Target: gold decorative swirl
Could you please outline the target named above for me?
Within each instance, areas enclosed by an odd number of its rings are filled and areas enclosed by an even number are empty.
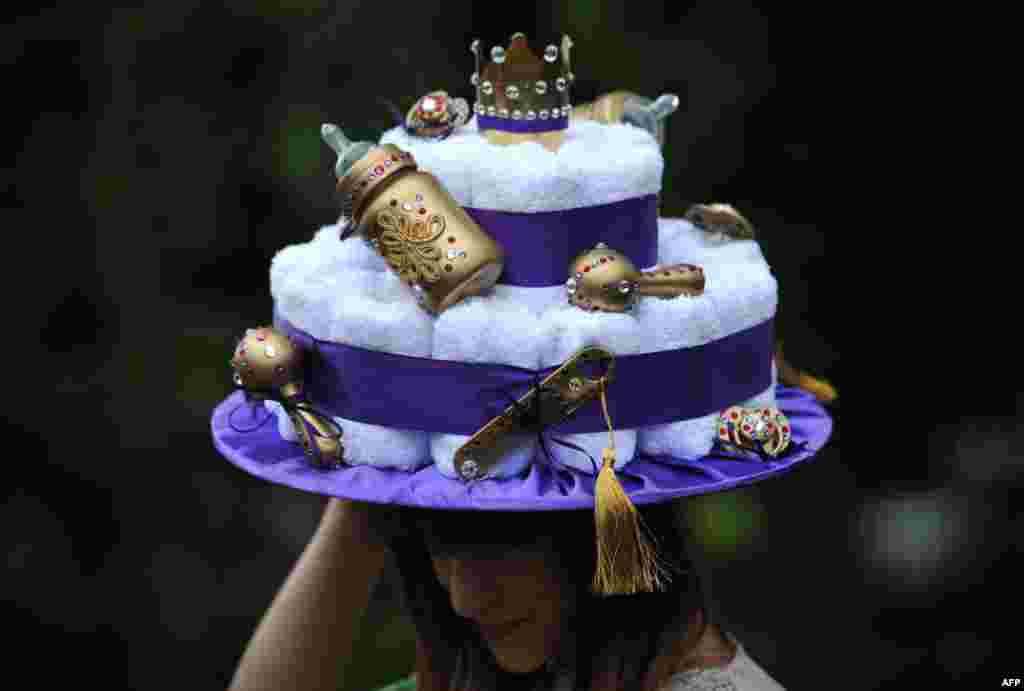
[[[423,243],[433,241],[444,232],[446,225],[444,218],[437,214],[430,214],[426,220],[417,220],[413,222],[409,234],[409,241],[416,243]]]
[[[444,232],[445,224],[443,217],[432,213],[426,220],[411,222],[406,214],[384,209],[377,214],[376,223],[382,230],[379,236],[381,253],[388,264],[405,281],[435,283],[440,279],[440,271],[438,265],[442,257],[441,250],[434,246],[426,244],[435,239]]]

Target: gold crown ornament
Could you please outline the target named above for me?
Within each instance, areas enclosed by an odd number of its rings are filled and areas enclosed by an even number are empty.
[[[479,130],[492,144],[507,145],[532,140],[553,151],[557,150],[563,141],[571,113],[570,88],[575,79],[571,70],[570,51],[573,43],[567,35],[562,37],[560,46],[550,44],[545,48],[542,59],[537,57],[530,47],[526,35],[520,32],[513,35],[507,49],[500,45],[490,48],[491,63],[482,66],[484,50],[479,39],[473,41],[470,48],[476,59],[476,67],[470,81],[476,89],[475,111]]]
[[[755,239],[755,230],[751,223],[729,204],[712,203],[714,204],[694,204],[684,213],[684,218],[705,232],[720,232],[727,236],[738,239]]]
[[[432,91],[422,97],[411,107],[406,116],[405,125],[406,130],[413,135],[428,138],[442,139],[450,135],[455,128],[465,124],[469,116],[469,107],[467,101],[461,98],[452,98],[444,91]]]
[[[337,188],[341,194],[343,214],[347,217],[341,232],[342,241],[356,231],[375,248],[416,294],[419,304],[435,316],[467,296],[483,293],[494,285],[504,268],[504,253],[500,245],[466,213],[434,175],[418,169],[411,154],[392,144],[378,146],[365,142],[350,142],[334,124],[324,124],[321,130],[322,138],[339,155],[335,170],[338,179]]]
[[[302,370],[303,351],[285,335],[272,326],[247,330],[245,335],[237,345],[230,363],[234,371],[234,383],[246,391],[248,397],[278,401],[287,412],[301,441],[305,453],[317,467],[330,469],[340,466],[344,454],[343,431],[329,416],[316,411],[303,395]]]
[[[628,91],[618,90],[602,96],[594,101],[575,106],[571,115],[573,119],[586,119],[605,124],[627,123],[646,130],[657,139],[660,146],[664,148],[665,138],[665,122],[668,116],[675,112],[679,105],[679,97],[674,94],[663,94],[653,101]]]
[[[698,266],[686,263],[660,267],[641,273],[626,255],[609,247],[604,243],[599,243],[594,248],[578,255],[570,265],[570,274],[566,284],[569,302],[587,311],[624,312],[631,311],[640,295],[668,298],[679,296],[697,296],[703,293],[705,282],[704,271]]]

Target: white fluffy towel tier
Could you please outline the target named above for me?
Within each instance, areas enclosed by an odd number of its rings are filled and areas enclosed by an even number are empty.
[[[338,272],[353,268],[381,272],[387,270],[386,262],[366,241],[359,237],[352,236],[344,241],[339,240],[340,227],[336,224],[321,227],[308,242],[286,246],[275,255],[271,264],[271,279],[272,293],[276,294],[274,288],[283,278],[298,275],[332,275]]]
[[[534,141],[510,145],[493,145],[476,130],[474,118],[470,126],[458,128],[446,139],[437,141],[411,136],[401,128],[390,129],[381,137],[380,144],[391,143],[413,155],[420,169],[434,174],[461,206],[512,212],[554,211],[605,204],[660,193],[664,162],[659,145],[646,131],[626,124],[604,125],[589,121],[573,121],[562,146],[553,153]]]
[[[774,317],[778,304],[777,282],[764,259],[760,257],[756,260],[728,261],[722,263],[707,261],[703,264],[706,282],[705,293],[714,305],[721,325],[723,337],[742,331]]]
[[[558,365],[584,345],[599,344],[623,355],[697,346],[756,325],[774,316],[777,306],[777,285],[757,243],[706,233],[682,219],[659,219],[659,263],[693,262],[705,268],[706,284],[704,296],[663,299],[643,296],[632,314],[588,313],[566,303],[564,288],[517,288],[497,286],[486,294],[466,299],[433,318],[418,306],[412,293],[360,238],[338,241],[337,226],[323,227],[311,241],[282,249],[272,261],[271,290],[279,314],[316,338],[406,355],[470,362],[509,364],[533,369]],[[394,429],[338,420],[345,430],[346,452],[349,462],[412,469],[432,458],[442,473],[454,477],[453,454],[469,437]],[[615,430],[618,469],[640,453],[692,458],[706,454],[713,443],[717,413],[692,420],[682,420],[638,430]],[[498,477],[518,474],[542,453],[532,437],[495,468]],[[598,463],[608,442],[607,432],[560,436],[555,429],[548,433],[585,448]],[[589,474],[593,467],[584,455],[553,443],[547,446],[557,462]],[[736,404],[749,406],[774,404],[774,388]],[[281,412],[281,431],[295,439],[290,420]],[[414,145],[431,150],[442,143],[418,140]],[[473,146],[490,146],[473,132]],[[470,135],[463,131],[446,142]],[[472,179],[462,187],[471,191]]]
[[[566,285],[535,287],[503,285],[498,284],[493,287],[493,294],[498,297],[522,304],[538,318],[547,310],[553,306],[567,302]]]
[[[541,347],[545,341],[541,323],[525,305],[491,294],[468,298],[444,311],[435,321],[434,330],[433,359],[511,365],[535,370],[539,368]],[[495,478],[514,476],[526,469],[532,460],[537,446],[536,436],[524,434],[505,456],[488,473]],[[454,453],[471,438],[465,435],[447,434],[430,434],[431,455],[439,471],[447,477],[458,478],[454,466]],[[507,404],[501,403],[494,408],[502,411]]]

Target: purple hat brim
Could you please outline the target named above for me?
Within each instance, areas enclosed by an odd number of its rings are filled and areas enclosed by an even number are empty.
[[[523,476],[469,483],[444,477],[432,463],[414,472],[363,465],[345,466],[331,471],[312,467],[299,444],[283,440],[273,420],[245,433],[234,430],[227,420],[231,412],[244,404],[243,392],[235,392],[216,407],[211,420],[215,447],[229,461],[247,473],[271,482],[322,495],[375,503],[452,510],[534,511],[594,508],[594,476],[569,469],[534,462]],[[800,389],[777,386],[776,405],[788,416],[792,429],[792,449],[779,459],[767,462],[758,460],[742,461],[717,458],[683,459],[639,454],[616,475],[634,504],[658,503],[680,497],[707,494],[745,486],[784,474],[815,455],[828,441],[834,424],[830,415],[812,394]]]

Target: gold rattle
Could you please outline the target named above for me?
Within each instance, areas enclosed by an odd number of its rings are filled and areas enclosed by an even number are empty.
[[[302,373],[303,351],[281,332],[271,327],[248,329],[236,348],[230,363],[234,371],[234,382],[253,398],[274,400],[282,405],[291,419],[307,457],[319,468],[334,468],[340,464],[344,455],[343,431],[329,416],[315,410],[303,396]]]
[[[661,267],[643,272],[639,271],[626,255],[609,247],[604,243],[600,243],[592,249],[577,256],[570,266],[570,275],[566,283],[569,303],[588,311],[622,312],[631,311],[640,295],[668,298],[684,295],[697,296],[703,293],[705,282],[704,272],[699,266],[684,263]]]

